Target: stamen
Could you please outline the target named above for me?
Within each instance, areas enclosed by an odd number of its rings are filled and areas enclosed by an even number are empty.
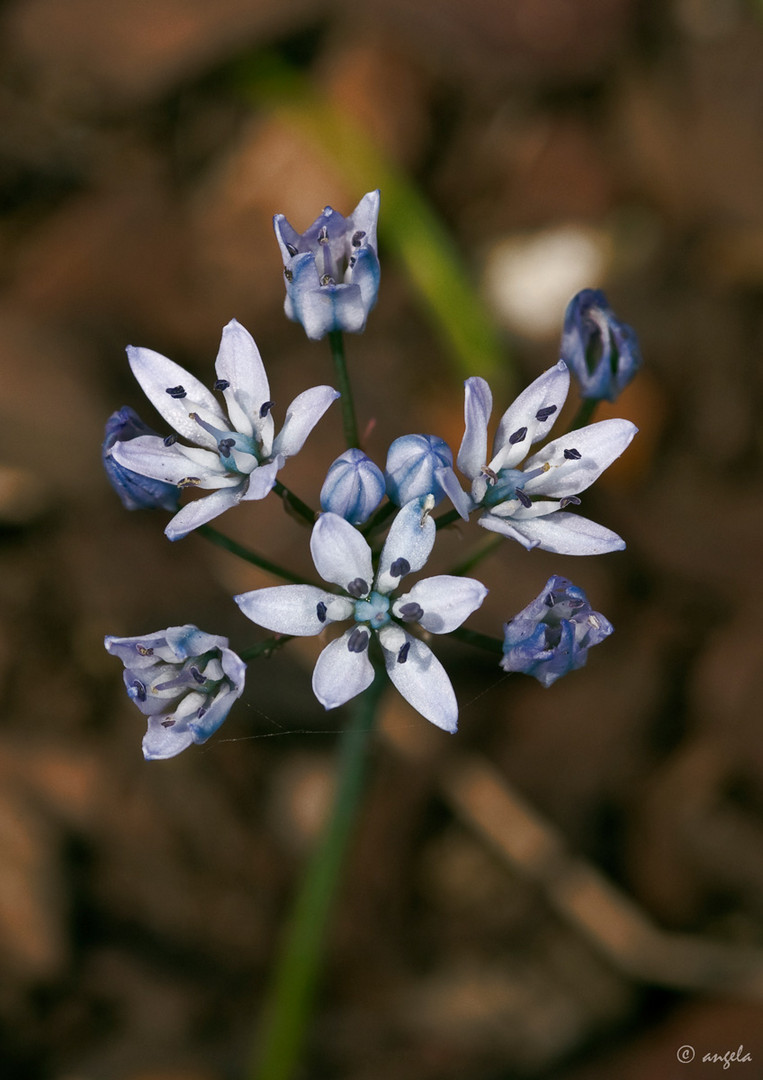
[[[409,573],[411,569],[410,564],[404,557],[399,557],[393,561],[390,567],[390,574],[394,577],[399,578]]]
[[[187,393],[185,389],[182,385],[177,385],[179,386],[166,388],[166,393],[171,397],[175,399],[181,399],[185,397]]]
[[[163,443],[165,447],[170,447],[177,442],[178,436],[173,434],[170,434],[164,438]]]
[[[351,269],[355,265],[357,261],[357,257],[353,255],[349,258],[348,263],[348,265]]]
[[[295,257],[298,253],[298,249],[292,244],[287,241],[285,245],[290,256]]]
[[[265,401],[261,406],[259,412],[259,416],[262,420],[267,416],[274,406],[275,402],[271,401]]]
[[[144,657],[153,655],[154,651],[152,647],[146,647],[137,643],[136,649],[139,654]]]
[[[498,476],[495,471],[490,468],[486,465],[481,466],[481,473],[486,476],[491,487],[498,481]]]
[[[208,706],[200,706],[196,713],[197,719],[201,719],[208,711]]]
[[[223,379],[217,379],[213,385],[213,389],[221,392],[227,389],[230,385],[229,380]]]
[[[207,681],[206,678],[195,665],[194,665],[189,668],[190,673],[196,682],[202,685]]]
[[[353,247],[359,247],[361,244],[361,242],[366,235],[366,232],[363,230],[357,230],[353,235],[351,241]]]
[[[230,455],[231,449],[235,444],[235,438],[226,438],[218,442],[218,450],[221,456],[227,459]]]
[[[169,719],[161,722],[161,726],[165,728],[170,728],[176,724],[176,720],[172,719]]]
[[[178,481],[177,485],[181,490],[186,488],[198,486],[201,482],[201,478],[197,477],[189,476]]]
[[[292,270],[288,268],[284,268],[284,276],[287,281],[291,282],[294,276]]]
[[[581,505],[581,499],[574,495],[565,497],[560,500],[560,508],[563,508],[569,505]]]
[[[366,595],[369,591],[369,587],[366,581],[359,577],[350,582],[347,587],[347,592],[356,599],[358,599]]]
[[[577,449],[573,448],[569,448],[564,450],[564,458],[570,460],[575,460],[580,459],[582,455]]]
[[[405,622],[416,622],[420,621],[424,614],[423,608],[417,602],[410,602],[403,605],[398,612],[399,617]]]
[[[557,405],[551,405],[539,409],[535,417],[537,421],[542,422],[546,421],[553,413],[557,411]]]
[[[527,427],[522,427],[516,431],[510,436],[509,440],[509,444],[513,445],[518,443],[524,440],[527,434]]]
[[[424,498],[422,506],[422,512],[420,520],[420,527],[423,527],[426,520],[435,506],[435,499],[434,495],[430,493]]]
[[[328,274],[323,274],[320,279],[320,285],[322,286],[335,285],[336,283],[333,277]]]
[[[519,501],[524,508],[530,508],[532,505],[532,501],[530,497],[520,488],[516,488],[515,491],[516,496]]]
[[[328,244],[329,240],[327,227],[328,226],[324,225],[319,232],[318,237],[318,243],[323,245]]]
[[[410,641],[406,641],[400,648],[397,655],[397,662],[401,664],[405,663],[407,659],[410,649],[411,643]]]
[[[322,623],[326,622],[327,614],[327,605],[321,601],[316,604],[316,613],[318,620]]]
[[[361,627],[358,626],[353,629],[348,638],[347,643],[348,650],[352,653],[360,653],[364,652],[368,645],[369,635],[367,631]]]
[[[553,593],[550,592],[545,596],[544,601],[545,605],[552,608],[555,604],[555,599]]]
[[[142,702],[146,700],[146,688],[144,683],[137,679],[132,682],[132,688],[135,693],[135,697]]]

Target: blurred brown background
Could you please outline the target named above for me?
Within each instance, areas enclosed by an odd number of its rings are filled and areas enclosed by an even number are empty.
[[[760,410],[763,321],[763,10],[741,0],[497,0],[341,3],[311,0],[121,0],[17,0],[2,7],[0,114],[0,357],[0,636],[0,1074],[4,1080],[224,1080],[242,1075],[287,905],[329,797],[340,712],[326,715],[310,694],[311,640],[251,666],[246,693],[214,740],[167,763],[142,762],[142,722],[101,639],[190,621],[243,649],[259,634],[230,602],[231,593],[271,582],[193,536],[173,546],[162,537],[164,514],[125,513],[100,472],[99,447],[107,414],[125,403],[158,422],[128,372],[125,344],[150,345],[208,379],[223,323],[235,315],[257,338],[279,408],[304,387],[331,380],[327,351],[283,318],[281,265],[270,222],[277,210],[303,229],[327,202],[348,213],[361,196],[324,132],[304,131],[260,73],[288,70],[352,119],[425,197],[449,230],[519,369],[514,389],[555,361],[564,305],[578,287],[599,285],[641,338],[646,370],[613,410],[641,426],[638,442],[586,499],[586,511],[627,538],[628,552],[590,560],[561,559],[506,543],[483,567],[491,595],[472,625],[491,633],[536,594],[552,571],[570,575],[617,627],[586,667],[547,691],[457,643],[439,646],[461,701],[461,733],[448,738],[388,694],[369,796],[345,883],[303,1076],[355,1080],[664,1080],[718,1074],[701,1056],[744,1048],[753,1061],[731,1065],[744,1080],[763,1076],[763,742],[761,735]],[[394,436],[419,430],[461,439],[462,374],[394,254],[382,244],[381,297],[364,336],[347,341],[362,424],[377,462]],[[219,526],[266,554],[307,567],[307,534],[274,499],[231,512]],[[283,478],[310,503],[341,444],[339,412],[333,411]],[[442,569],[464,554],[470,536],[457,528],[437,546]],[[494,372],[496,410],[508,404],[509,378]],[[677,1060],[682,1045],[696,1047],[692,1064]]]

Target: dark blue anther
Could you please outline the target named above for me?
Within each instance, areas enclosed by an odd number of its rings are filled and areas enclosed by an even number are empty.
[[[406,622],[415,622],[420,621],[424,614],[423,608],[417,602],[408,602],[400,607],[398,610],[399,617]]]
[[[165,728],[170,728],[176,724],[176,719],[168,719],[161,722],[161,726]]]
[[[353,234],[351,242],[353,247],[359,247],[363,239],[366,235],[366,232],[363,230],[358,230]]]
[[[189,668],[191,674],[194,679],[198,684],[203,685],[207,681],[206,678],[195,665],[194,665]]]
[[[390,572],[391,576],[398,578],[408,574],[411,570],[410,563],[403,557],[399,557],[393,561],[390,567]]]
[[[527,509],[532,506],[532,501],[528,495],[520,488],[516,488],[515,493],[517,498],[523,507]]]
[[[200,706],[196,713],[197,719],[201,719],[206,714],[208,710],[208,706]]]
[[[539,409],[535,417],[537,421],[542,422],[546,421],[553,413],[557,411],[557,405],[551,405]]]
[[[261,406],[259,410],[259,416],[262,420],[267,416],[274,406],[275,403],[272,401],[265,401]]]
[[[368,645],[369,635],[367,631],[360,627],[355,627],[350,634],[347,641],[348,650],[352,653],[361,653],[365,651]]]
[[[527,434],[527,427],[522,427],[516,431],[510,436],[509,440],[509,444],[513,445],[518,443],[524,440]]]
[[[318,620],[322,623],[326,622],[327,614],[327,605],[321,601],[316,604],[316,613]]]
[[[298,254],[298,249],[292,244],[287,242],[285,245],[290,256],[293,257]]]
[[[367,594],[369,590],[369,586],[365,580],[358,577],[349,583],[347,587],[347,592],[352,596],[357,599],[361,598]]]
[[[175,399],[181,399],[186,397],[186,392],[185,388],[181,385],[177,385],[179,386],[166,388],[166,393],[171,397]]]
[[[173,434],[170,434],[164,438],[163,443],[165,447],[170,447],[176,443],[178,436]]]
[[[408,657],[411,645],[410,641],[406,641],[400,648],[397,655],[397,662],[401,664],[405,663]]]
[[[560,501],[560,508],[563,508],[569,505],[580,505],[581,501],[577,496],[571,495],[572,496],[563,497]]]
[[[555,601],[553,593],[548,593],[544,599],[544,604],[550,608],[555,605]]]
[[[572,460],[576,460],[581,458],[581,452],[574,448],[569,448],[564,450],[564,455],[565,459]]]
[[[235,438],[226,438],[218,442],[218,450],[222,457],[229,458],[232,447],[235,446]]]
[[[223,379],[219,379],[214,382],[213,386],[214,390],[221,392],[227,389],[230,385],[229,380]]]
[[[142,702],[146,700],[146,688],[144,683],[137,679],[132,682],[132,688],[134,689],[136,698]]]

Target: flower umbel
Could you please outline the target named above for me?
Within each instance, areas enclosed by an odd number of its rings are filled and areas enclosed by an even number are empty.
[[[627,419],[607,419],[561,436],[527,458],[531,446],[547,436],[568,394],[570,375],[566,364],[561,360],[527,387],[504,413],[495,436],[491,460],[487,459],[487,427],[492,407],[492,395],[486,380],[474,376],[465,382],[465,430],[457,461],[459,469],[470,479],[473,505],[484,509],[479,521],[480,526],[514,539],[528,549],[537,547],[560,554],[591,555],[622,549],[626,544],[617,534],[580,515],[566,512],[565,507],[581,503],[578,494],[588,488],[627,447],[638,429]]]
[[[544,687],[548,687],[560,677],[585,665],[589,648],[599,643],[612,633],[613,627],[603,615],[592,610],[585,593],[565,578],[555,575],[550,578],[537,598],[504,626],[503,658],[499,665],[507,672],[521,672],[535,677]]]
[[[261,500],[273,489],[277,473],[289,457],[296,454],[338,393],[330,386],[316,386],[298,395],[288,408],[283,426],[275,438],[269,382],[254,338],[234,319],[224,328],[215,367],[217,376],[214,388],[225,400],[227,416],[213,393],[191,374],[170,359],[145,348],[128,347],[129,363],[140,385],[158,411],[192,447],[178,442],[175,434],[165,439],[149,435],[115,443],[110,452],[119,465],[143,476],[184,488],[213,489],[213,493],[187,504],[171,519],[165,531],[169,539],[178,540],[242,500]]]
[[[318,340],[331,331],[360,332],[364,330],[368,315],[376,302],[380,275],[376,235],[379,206],[379,190],[366,194],[347,219],[328,205],[303,234],[297,233],[281,213],[274,216],[274,228],[282,256],[286,286],[285,311],[288,318],[301,323],[309,339]]]
[[[137,637],[105,637],[106,650],[121,659],[125,667],[124,680],[128,695],[148,719],[148,729],[143,741],[143,753],[146,760],[171,758],[193,743],[202,744],[221,726],[234,702],[243,693],[246,666],[236,653],[228,649],[228,639],[202,632],[192,625],[183,625]]]
[[[176,512],[179,504],[180,492],[176,485],[147,477],[123,467],[113,458],[112,449],[117,442],[126,442],[145,435],[157,436],[156,432],[142,421],[132,408],[125,406],[110,416],[106,425],[104,441],[102,445],[102,460],[108,479],[126,509],[163,509]]]
[[[341,594],[309,585],[279,586],[256,590],[234,597],[244,614],[257,624],[277,633],[305,636],[317,635],[332,622],[352,620],[352,626],[322,650],[313,673],[313,692],[326,709],[338,707],[365,690],[373,682],[374,668],[368,654],[372,634],[379,640],[389,678],[409,703],[428,720],[447,731],[456,731],[458,712],[454,691],[445,670],[426,644],[406,628],[414,624],[431,633],[446,634],[457,628],[483,601],[487,590],[477,579],[444,575],[417,581],[409,591],[397,594],[404,577],[424,567],[434,544],[436,528],[430,514],[432,498],[409,501],[395,517],[374,572],[372,551],[365,538],[342,517],[325,512],[315,524],[311,539],[311,553],[320,577],[344,590]]]
[[[632,379],[641,365],[641,356],[637,336],[632,328],[616,318],[601,290],[585,289],[574,296],[566,309],[561,344],[561,355],[579,381],[581,396],[589,399],[614,401]]]

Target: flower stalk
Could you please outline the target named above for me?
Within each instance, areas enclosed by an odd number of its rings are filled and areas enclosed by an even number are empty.
[[[331,330],[328,335],[335,372],[341,395],[341,402],[344,438],[348,449],[361,448],[351,383],[346,362],[343,334],[341,330]]]

